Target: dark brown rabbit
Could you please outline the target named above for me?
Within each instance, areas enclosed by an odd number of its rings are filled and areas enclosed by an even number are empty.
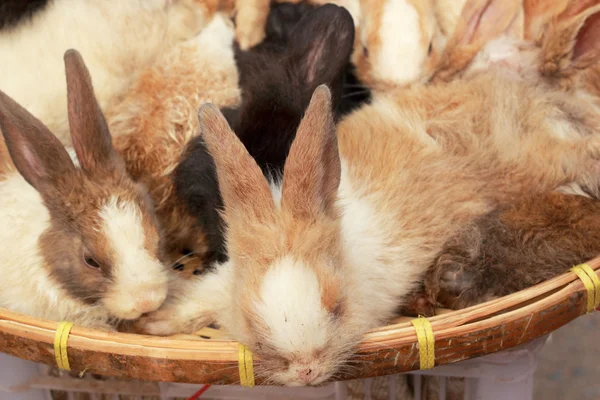
[[[448,308],[460,309],[522,290],[564,273],[573,266],[586,261],[600,254],[600,201],[589,197],[556,192],[541,196],[527,199],[507,209],[496,211],[481,218],[448,243],[424,279],[427,298]]]

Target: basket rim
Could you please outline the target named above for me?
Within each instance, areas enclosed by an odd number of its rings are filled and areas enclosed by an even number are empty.
[[[575,273],[569,271],[559,276],[522,291],[497,299],[461,310],[451,311],[445,310],[442,314],[429,318],[435,335],[436,343],[436,365],[438,365],[438,342],[452,343],[482,330],[494,329],[523,320],[525,327],[520,329],[521,337],[505,343],[502,335],[499,348],[492,346],[485,352],[457,359],[462,360],[514,347],[547,333],[547,330],[527,331],[534,315],[554,309],[559,306],[570,307],[570,314],[564,317],[553,330],[586,313],[584,299],[587,293],[584,286]],[[94,330],[74,325],[71,331],[68,343],[69,349],[75,349],[83,354],[87,353],[102,354],[109,357],[113,356],[146,358],[152,360],[164,359],[184,361],[188,360],[198,363],[237,363],[239,343],[224,339],[194,340]],[[53,344],[58,322],[35,318],[0,308],[0,351],[33,361],[53,364],[53,350],[48,350]],[[375,329],[367,333],[358,347],[357,353],[365,356],[374,355],[381,357],[395,349],[411,348],[411,354],[416,347],[417,337],[408,317],[396,319],[392,324]],[[10,346],[21,340],[37,343],[46,351],[31,352],[17,351]],[[600,275],[600,256],[586,263]],[[397,368],[400,372],[418,369],[418,365],[404,365]],[[10,340],[2,340],[6,335]]]

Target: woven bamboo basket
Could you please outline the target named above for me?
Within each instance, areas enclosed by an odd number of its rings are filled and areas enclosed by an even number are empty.
[[[182,335],[166,338],[91,330],[75,326],[71,331],[67,341],[68,357],[71,370],[128,379],[225,385],[240,383],[238,364],[239,344],[225,339],[219,331],[207,329],[194,336]],[[435,365],[449,364],[511,348],[547,334],[588,312],[587,291],[583,283],[574,272],[568,272],[558,277],[517,293],[460,311],[439,310],[438,315],[429,319],[435,336]],[[365,335],[357,351],[356,372],[340,379],[368,378],[420,369],[419,348],[415,329],[408,318],[398,318],[393,324],[372,331]],[[0,351],[20,358],[55,366],[54,341],[58,323],[34,318],[0,309]],[[600,257],[587,263],[596,274],[600,274]]]

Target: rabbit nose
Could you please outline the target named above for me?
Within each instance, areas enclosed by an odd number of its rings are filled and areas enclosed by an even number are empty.
[[[312,369],[308,368],[304,368],[297,371],[297,375],[299,380],[304,384],[308,384],[313,381],[315,377]]]

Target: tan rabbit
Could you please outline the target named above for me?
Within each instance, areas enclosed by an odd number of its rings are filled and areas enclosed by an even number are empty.
[[[357,27],[357,41],[352,61],[356,68],[358,78],[370,88],[383,91],[395,86],[403,86],[427,80],[438,61],[444,44],[444,39],[440,31],[435,14],[434,0],[419,1],[415,0],[392,0],[380,1],[362,0],[360,4],[360,12]]]
[[[115,321],[134,319],[159,307],[167,295],[167,271],[157,259],[161,251],[160,237],[147,193],[127,176],[122,160],[113,148],[109,131],[99,106],[95,99],[90,76],[79,54],[71,49],[65,55],[69,117],[77,167],[61,143],[44,125],[8,96],[0,91],[0,127],[8,149],[16,170],[0,176],[0,221],[5,228],[0,234],[4,250],[0,254],[0,307],[42,318],[71,321],[78,325],[113,330]]]

